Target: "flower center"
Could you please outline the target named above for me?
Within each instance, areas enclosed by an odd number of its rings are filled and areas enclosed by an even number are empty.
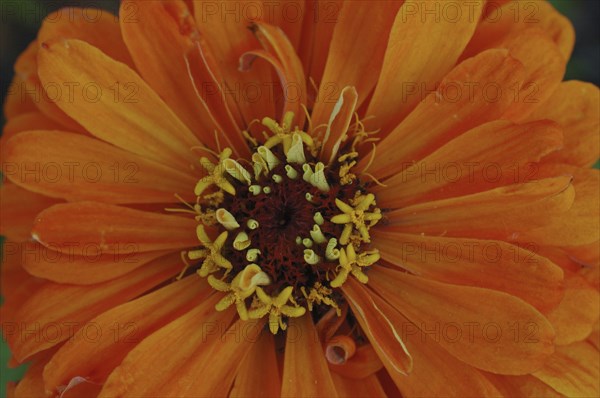
[[[215,289],[227,293],[215,308],[222,310],[235,305],[241,319],[254,319],[269,315],[270,330],[274,333],[286,328],[285,317],[299,317],[310,311],[324,311],[334,308],[339,314],[342,297],[338,290],[351,275],[364,284],[369,280],[365,271],[379,259],[378,250],[370,248],[369,229],[381,219],[381,212],[376,206],[374,194],[365,193],[365,187],[351,171],[357,156],[353,144],[336,161],[326,165],[318,160],[319,146],[308,133],[292,127],[293,113],[287,113],[281,125],[267,117],[261,122],[270,132],[263,145],[257,146],[247,167],[230,157],[232,152],[228,147],[220,153],[216,163],[202,157],[201,164],[208,174],[197,182],[195,190],[198,200],[194,209],[199,222],[197,231],[200,247],[187,253],[189,260],[202,260],[197,272]]]

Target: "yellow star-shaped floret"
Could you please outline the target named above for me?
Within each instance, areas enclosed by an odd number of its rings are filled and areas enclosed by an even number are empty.
[[[205,258],[198,272],[201,277],[205,277],[210,274],[215,272],[222,268],[226,269],[226,274],[232,270],[232,263],[221,254],[221,251],[228,237],[228,232],[224,231],[216,238],[214,242],[210,239],[205,230],[203,225],[198,225],[196,230],[198,239],[205,248],[188,252],[188,256],[191,260],[195,260]]]
[[[361,269],[361,267],[367,267],[372,265],[380,259],[379,251],[375,250],[362,253],[357,255],[352,244],[351,244],[344,248],[340,249],[338,272],[335,278],[330,282],[330,286],[334,288],[342,286],[350,273],[358,279],[362,284],[367,283],[368,278]]]
[[[229,292],[229,294],[219,301],[215,307],[218,311],[222,311],[235,304],[239,315],[242,320],[248,320],[248,312],[245,303],[245,299],[251,296],[256,290],[258,285],[269,285],[270,279],[266,273],[262,271],[258,265],[254,264],[249,264],[239,273],[235,276],[231,283],[228,283],[218,279],[211,275],[207,279],[208,283],[216,290],[223,292]]]
[[[305,313],[306,309],[295,304],[291,296],[293,291],[293,286],[288,286],[279,293],[275,298],[268,295],[259,287],[256,288],[256,294],[259,300],[259,307],[249,310],[249,317],[252,319],[260,319],[269,313],[269,326],[270,330],[273,334],[277,333],[279,329],[284,330],[288,327],[282,320],[283,315],[290,317],[300,317]],[[294,303],[295,306],[287,305],[288,300]]]
[[[339,240],[340,244],[344,245],[348,244],[353,228],[356,228],[364,242],[369,243],[370,239],[368,229],[378,221],[382,216],[380,210],[376,209],[372,212],[365,211],[375,202],[375,198],[373,194],[369,194],[362,197],[362,199],[353,207],[338,199],[335,200],[337,207],[344,213],[336,215],[331,218],[331,222],[338,224],[344,224],[344,228]],[[369,221],[369,225],[365,224]]]

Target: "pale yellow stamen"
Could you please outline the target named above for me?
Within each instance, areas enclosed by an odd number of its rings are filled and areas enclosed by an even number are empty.
[[[311,249],[305,249],[304,252],[304,258],[305,262],[311,265],[315,265],[319,263],[322,259]]]
[[[238,233],[234,240],[233,245],[234,249],[239,250],[243,250],[250,246],[251,242],[246,232],[243,231]]]
[[[216,212],[216,219],[224,228],[228,230],[232,230],[240,227],[239,223],[238,223],[234,217],[230,212],[223,208],[219,208]]]
[[[322,243],[326,242],[326,238],[323,234],[319,226],[320,225],[315,224],[310,232],[311,237],[314,242],[318,244],[322,244]]]
[[[249,219],[247,222],[247,226],[250,230],[254,230],[258,228],[259,226],[259,222],[253,219]]]
[[[298,173],[292,166],[288,165],[286,165],[285,168],[287,177],[293,180],[297,178],[298,177]]]

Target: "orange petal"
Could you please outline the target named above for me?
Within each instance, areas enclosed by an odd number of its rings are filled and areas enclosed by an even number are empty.
[[[93,46],[78,40],[43,42],[38,58],[40,79],[45,84],[52,82],[60,85],[69,82],[76,84],[71,97],[63,96],[56,101],[58,106],[90,131],[94,135],[117,146],[183,170],[189,170],[189,165],[195,163],[196,157],[189,149],[200,144],[194,135],[168,107],[158,95],[128,66],[112,59]]]
[[[69,253],[73,246],[88,246],[104,253],[125,253],[161,250],[175,250],[198,245],[195,231],[197,223],[193,218],[187,218],[137,210],[111,205],[93,202],[78,202],[52,206],[38,215],[32,234],[34,238],[45,246],[62,253]]]
[[[183,380],[179,378],[179,372],[194,355],[199,355],[204,347],[209,347],[211,343],[219,340],[233,318],[234,313],[233,309],[222,312],[215,311],[214,306],[223,295],[213,295],[182,316],[164,326],[145,338],[130,351],[121,363],[109,376],[99,397],[132,396],[157,395],[161,388],[171,385],[176,386],[180,381],[183,388],[190,380]]]
[[[353,397],[360,398],[369,397],[374,398],[379,397],[383,398],[387,396],[380,383],[376,375],[372,374],[362,379],[356,379],[344,377],[335,373],[332,373],[332,379],[335,385],[335,387],[340,397]]]
[[[13,118],[25,113],[36,112],[38,109],[31,96],[27,94],[25,82],[19,75],[15,75],[6,93],[4,100],[3,110],[5,118],[9,121]]]
[[[323,396],[332,397],[337,397],[337,393],[320,343],[311,316],[307,314],[299,318],[291,318],[288,326],[284,358],[281,397],[319,397]]]
[[[65,85],[61,85],[54,81],[44,84],[40,81],[38,74],[38,56],[39,42],[35,39],[19,57],[16,61],[14,67],[16,74],[22,82],[19,86],[14,87],[14,92],[9,92],[9,96],[15,96],[13,101],[20,102],[27,101],[24,97],[29,97],[30,101],[34,103],[38,110],[61,125],[66,129],[71,131],[84,132],[84,128],[64,112],[57,106],[56,101],[64,96],[68,96],[72,87],[71,80],[66,81]]]
[[[495,374],[486,373],[486,377],[493,383],[499,391],[501,396],[508,397],[533,397],[556,398],[564,398],[564,395],[560,394],[555,390],[543,382],[531,375],[515,376],[493,375]]]
[[[555,123],[548,121],[541,121],[519,125],[513,124],[507,121],[494,121],[477,127],[457,137],[416,164],[411,163],[404,165],[404,170],[384,181],[386,187],[376,187],[374,191],[377,195],[378,205],[387,208],[400,208],[414,203],[465,195],[527,180],[535,176],[538,169],[533,162],[538,162],[543,156],[562,147],[562,133]]]
[[[42,376],[42,372],[48,360],[51,356],[54,350],[49,350],[43,353],[42,353],[33,360],[23,377],[18,383],[14,391],[14,398],[23,398],[42,397],[46,396]]]
[[[281,390],[281,380],[273,334],[264,331],[258,338],[258,341],[252,344],[250,351],[242,361],[238,370],[230,396],[243,398],[248,397],[256,397],[260,396],[269,397],[278,397]]]
[[[2,327],[3,335],[5,336],[16,332],[17,326],[14,322],[14,314],[25,300],[29,298],[32,292],[36,291],[48,282],[32,276],[24,270],[21,264],[23,243],[6,240],[2,246],[2,273],[0,289],[2,292],[3,304],[0,308],[0,317],[2,320]]]
[[[547,224],[548,220],[567,211],[573,204],[575,193],[570,177],[555,177],[502,187],[475,194],[414,205],[393,211],[387,214],[393,230],[418,234],[513,241],[532,242],[528,232],[536,227]],[[538,245],[545,242],[535,240]]]
[[[123,40],[117,16],[104,9],[70,7],[60,9],[51,13],[46,16],[38,33],[37,40],[41,43],[54,39],[76,39],[84,41],[99,49],[113,59],[133,67],[133,61]]]
[[[498,291],[467,286],[459,286],[436,282],[380,267],[374,267],[369,274],[369,286],[379,294],[425,333],[433,334],[436,342],[457,358],[477,368],[495,373],[517,375],[529,373],[540,368],[553,352],[554,332],[551,325],[534,307],[515,297]]]
[[[384,56],[387,44],[387,39],[397,13],[403,3],[402,1],[388,1],[375,7],[369,2],[358,1],[342,2],[342,8],[337,17],[325,68],[312,114],[312,125],[317,126],[326,123],[343,88],[347,86],[354,86],[358,94],[357,108],[363,103],[377,82],[384,60]],[[360,26],[369,26],[369,29],[356,29]]]
[[[368,123],[382,129],[384,133],[392,130],[422,99],[418,89],[425,87],[434,89],[442,78],[446,75],[455,64],[475,30],[483,7],[484,2],[457,1],[451,6],[454,17],[450,17],[448,9],[446,17],[440,18],[434,13],[430,15],[425,12],[437,9],[440,13],[439,4],[411,2],[406,3],[397,14],[391,31],[380,77],[367,111],[367,115],[374,115],[375,119]]]
[[[239,59],[245,52],[256,49],[259,44],[251,31],[247,28],[258,16],[243,12],[227,16],[227,12],[236,8],[240,11],[241,3],[232,4],[230,8],[224,3],[194,0],[194,15],[199,32],[206,41],[210,50],[217,62],[217,68],[224,79],[218,82],[228,93],[228,98],[231,109],[239,109],[246,127],[254,119],[261,119],[266,116],[275,116],[275,105],[272,92],[272,73],[266,64],[256,65],[248,72],[238,71]]]
[[[575,274],[566,276],[566,290],[563,300],[557,308],[547,314],[547,318],[552,324],[556,332],[556,338],[555,343],[559,345],[565,345],[584,340],[591,334],[594,326],[597,322],[600,316],[600,293],[594,288],[587,283],[585,279],[580,276]]]
[[[382,307],[363,285],[351,278],[341,287],[358,321],[392,378],[402,375],[406,376],[410,374],[413,364],[413,359],[407,350],[400,336],[395,324],[391,322],[387,315],[388,311]]]
[[[547,259],[523,248],[499,241],[424,236],[389,232],[374,231],[372,235],[374,246],[380,250],[382,258],[398,267],[424,278],[452,284],[481,287],[500,291],[519,297],[544,313],[555,307],[562,301],[564,293],[562,269]]]
[[[204,281],[198,279],[196,275],[191,276],[132,301],[113,308],[95,318],[65,343],[52,357],[44,369],[44,383],[47,391],[55,391],[58,386],[77,376],[85,377],[95,382],[103,383],[111,372],[138,343],[164,325],[169,323],[201,303],[212,291]]]
[[[575,31],[569,19],[557,12],[550,2],[542,1],[519,2],[519,1],[496,0],[486,3],[487,9],[470,42],[462,57],[464,58],[472,56],[489,48],[499,47],[507,36],[513,35],[528,29],[541,29],[551,38],[558,47],[565,60],[569,59],[575,43]]]
[[[325,133],[322,144],[321,155],[321,159],[331,164],[333,161],[342,142],[346,140],[348,136],[347,132],[354,115],[356,109],[358,94],[354,87],[344,87],[330,116],[327,124]]]
[[[282,67],[280,78],[285,101],[283,109],[283,115],[287,112],[293,112],[296,117],[294,121],[301,129],[304,126],[306,102],[306,82],[301,62],[299,58],[296,54],[293,46],[281,29],[265,23],[260,22],[256,22],[254,30],[255,35],[268,53],[273,55],[280,63]]]
[[[551,356],[545,366],[540,370],[532,374],[559,392],[567,396],[578,397],[594,397],[600,395],[600,353],[598,349],[588,342],[580,342],[565,346],[558,346],[554,355]]]
[[[20,132],[5,144],[6,162],[14,164],[18,167],[17,173],[7,175],[14,183],[35,192],[54,197],[63,198],[69,201],[92,200],[108,203],[168,203],[174,201],[174,194],[178,193],[187,200],[194,201],[193,190],[197,179],[188,174],[183,173],[141,156],[136,155],[94,138],[57,131],[37,131]]]
[[[179,383],[169,383],[157,392],[159,396],[174,397],[198,396],[203,397],[222,397],[227,396],[242,361],[249,353],[258,340],[261,333],[269,333],[264,327],[267,318],[257,320],[245,321],[239,320],[224,331],[220,339],[215,339],[206,346],[196,352],[178,371],[177,376],[187,382]],[[198,375],[210,375],[214,377],[198,377]],[[266,377],[275,377],[267,373]]]
[[[358,348],[355,353],[351,358],[347,359],[345,363],[341,364],[335,364],[329,363],[329,367],[331,371],[345,378],[354,379],[363,379],[374,374],[383,368],[383,365],[377,353],[371,344],[367,344]]]
[[[455,137],[476,126],[499,118],[513,102],[509,94],[516,84],[522,80],[524,71],[521,63],[509,55],[507,50],[489,50],[461,63],[446,75],[435,92],[430,94],[385,138],[378,144],[375,158],[368,171],[376,177],[381,179],[400,171],[404,163],[418,161]],[[365,169],[369,160],[368,155],[359,164],[359,169]]]
[[[129,244],[129,253],[104,253],[96,248],[88,246],[71,247],[69,254],[57,252],[47,248],[35,242],[24,242],[21,246],[20,260],[24,269],[34,276],[59,283],[82,285],[89,285],[103,282],[119,277],[168,253],[167,251],[136,252],[134,246]]]
[[[600,142],[598,138],[598,131],[600,127],[600,93],[598,87],[592,84],[578,81],[570,81],[561,83],[548,99],[539,106],[527,119],[531,120],[542,119],[550,119],[559,123],[563,129],[564,137],[564,146],[562,150],[548,156],[544,161],[556,163],[564,163],[582,167],[589,167],[597,161],[600,154]]]
[[[316,92],[321,82],[326,63],[333,34],[343,4],[341,0],[307,0],[303,22],[301,42],[298,52],[303,63],[306,77],[314,82]],[[309,98],[309,108],[312,109],[316,94],[311,83],[308,88],[312,94]]]
[[[59,200],[54,199],[25,190],[14,184],[1,183],[0,188],[0,193],[2,197],[0,201],[0,212],[2,216],[2,221],[0,224],[0,234],[11,240],[19,242],[31,239],[31,232],[36,215],[43,210],[57,203]],[[5,174],[7,169],[2,170]],[[5,162],[4,166],[8,165]]]
[[[507,48],[511,55],[523,63],[526,74],[518,92],[513,91],[513,103],[502,117],[516,121],[522,121],[536,108],[550,97],[560,83],[565,73],[567,60],[562,56],[558,48],[542,29],[529,29],[508,37],[499,45],[503,48]]]
[[[409,375],[405,376],[388,372],[398,388],[405,396],[413,397],[433,397],[437,396],[474,397],[495,396],[496,391],[493,387],[481,374],[478,370],[466,364],[453,356],[445,350],[436,342],[427,338],[419,329],[419,325],[411,323],[408,319],[378,296],[373,294],[373,299],[381,306],[397,328],[401,336],[413,358],[413,367]]]
[[[600,200],[599,196],[600,188],[600,171],[596,169],[581,169],[570,166],[551,166],[547,171],[543,165],[540,169],[540,174],[544,173],[572,176],[575,190],[575,201],[568,211],[551,218],[545,225],[537,228],[533,226],[521,240],[535,241],[546,245],[575,247],[588,246],[598,248],[597,243],[600,239]]]
[[[194,49],[198,33],[192,16],[186,5],[181,1],[149,1],[128,0],[120,3],[121,25],[124,40],[142,77],[201,141],[213,149],[217,149],[214,132],[215,128],[208,111],[200,102],[190,80],[185,60],[186,54]]]
[[[18,326],[14,333],[7,336],[7,340],[15,357],[20,361],[36,353],[51,347],[69,338],[88,321],[97,315],[117,305],[127,301],[147,291],[177,273],[181,268],[181,261],[178,255],[163,257],[120,278],[91,286],[79,286],[48,283],[35,291],[25,302],[21,304],[15,315],[15,321]]]

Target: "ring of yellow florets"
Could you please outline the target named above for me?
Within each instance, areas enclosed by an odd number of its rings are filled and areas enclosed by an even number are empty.
[[[187,253],[189,260],[202,260],[198,272],[216,290],[227,293],[215,308],[223,311],[234,304],[241,319],[257,319],[268,315],[270,330],[275,334],[279,329],[286,330],[285,317],[298,317],[318,307],[334,308],[339,313],[341,296],[337,290],[351,275],[364,284],[368,281],[365,270],[380,259],[377,249],[364,250],[370,242],[369,229],[381,219],[381,212],[376,206],[374,194],[365,194],[358,180],[350,171],[358,155],[353,151],[339,157],[337,164],[325,165],[317,160],[318,149],[312,137],[297,128],[291,129],[293,114],[287,112],[281,125],[266,117],[262,122],[270,132],[263,145],[257,147],[251,159],[251,169],[231,158],[232,151],[228,148],[222,151],[215,163],[206,158],[200,160],[207,173],[196,185],[195,190],[198,200],[195,209],[199,223],[197,230],[200,247]]]

